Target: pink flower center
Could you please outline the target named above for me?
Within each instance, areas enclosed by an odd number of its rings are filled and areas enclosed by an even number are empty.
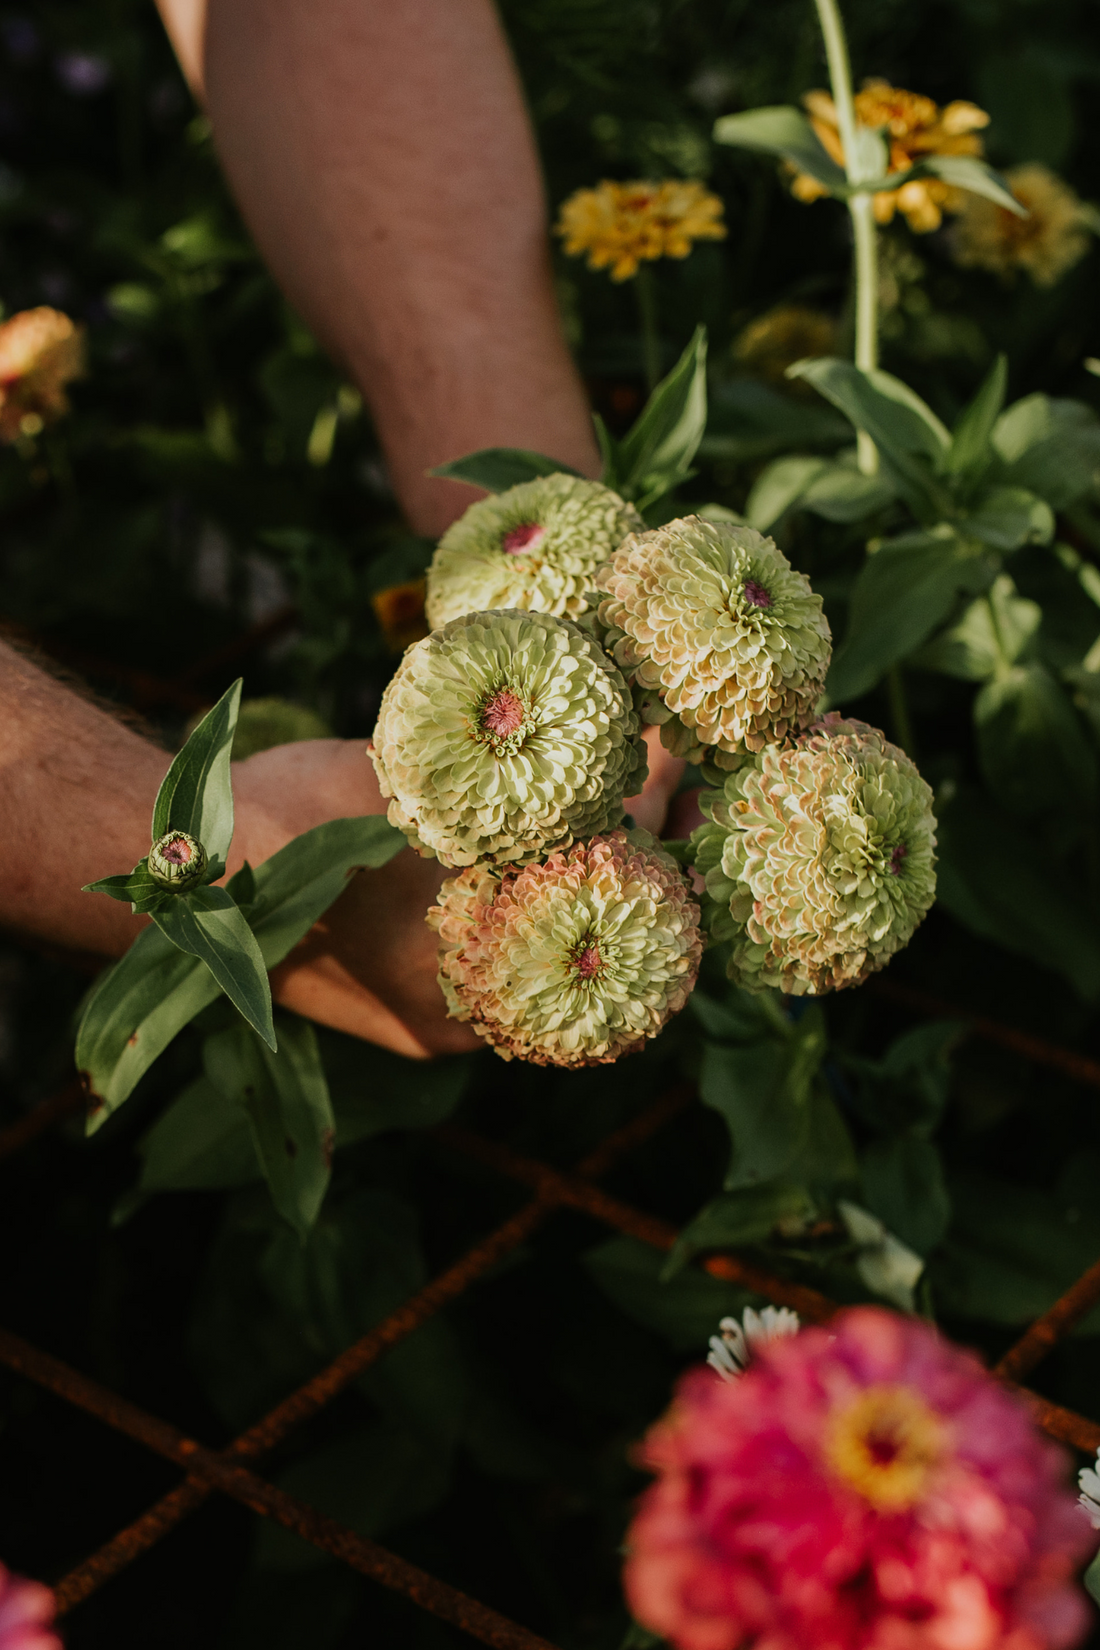
[[[525,719],[525,708],[518,696],[507,688],[501,688],[491,695],[482,708],[480,720],[482,730],[493,740],[507,739],[522,727]]]
[[[602,968],[602,958],[599,948],[596,944],[589,942],[583,944],[579,950],[574,953],[573,962],[576,971],[580,978],[586,981],[596,976]]]
[[[743,597],[749,604],[755,607],[764,609],[772,607],[772,598],[768,589],[758,582],[750,579],[746,581],[742,588]]]
[[[890,859],[889,870],[891,874],[898,875],[903,862],[908,855],[908,847],[902,842],[894,848]]]
[[[518,525],[505,533],[502,539],[502,550],[509,555],[517,555],[534,549],[540,544],[545,534],[545,528],[536,522],[527,522]]]
[[[193,857],[193,850],[184,838],[174,838],[161,849],[162,857],[169,863],[179,865],[187,865]]]

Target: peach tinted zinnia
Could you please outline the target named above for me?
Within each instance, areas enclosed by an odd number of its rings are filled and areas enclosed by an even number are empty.
[[[0,1650],[62,1650],[61,1641],[51,1629],[55,1614],[54,1596],[50,1590],[39,1583],[16,1577],[0,1563]]]
[[[823,1327],[758,1345],[748,1371],[731,1383],[702,1368],[683,1379],[672,1408],[645,1440],[641,1458],[658,1480],[643,1496],[628,1538],[625,1592],[635,1617],[678,1650],[1046,1650],[1064,1650],[1084,1638],[1088,1612],[1073,1573],[1091,1544],[1089,1527],[1067,1487],[1064,1455],[1039,1434],[1021,1402],[994,1380],[972,1355],[951,1346],[928,1324],[873,1308],[855,1308]]]
[[[467,1021],[506,1059],[517,1058],[544,1065],[579,1066],[610,1062],[638,1048],[682,1007],[695,981],[702,949],[699,911],[676,864],[646,832],[617,830],[518,872],[495,873],[481,864],[445,883],[427,919],[440,935],[440,982],[452,1016]]]
[[[10,443],[22,436],[34,436],[69,409],[64,386],[83,371],[84,335],[68,316],[45,306],[18,313],[0,325],[0,441]]]

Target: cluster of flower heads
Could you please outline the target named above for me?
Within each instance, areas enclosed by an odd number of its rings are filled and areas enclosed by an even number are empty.
[[[564,251],[569,255],[587,254],[590,269],[609,268],[612,281],[621,282],[636,275],[641,263],[666,257],[685,258],[696,240],[725,238],[726,230],[721,221],[723,206],[720,199],[695,180],[642,181],[619,183],[605,180],[593,189],[579,189],[563,203],[555,232],[564,238]]]
[[[1096,1539],[1067,1487],[1063,1452],[1040,1436],[1021,1400],[925,1323],[864,1306],[842,1312],[825,1327],[802,1330],[773,1310],[771,1326],[728,1320],[716,1342],[734,1341],[731,1368],[693,1370],[680,1384],[671,1410],[647,1435],[640,1459],[658,1478],[643,1496],[628,1537],[624,1587],[635,1618],[677,1650],[740,1650],[749,1644],[789,1650],[1065,1650],[1085,1637],[1090,1618],[1073,1573]]]
[[[733,940],[730,975],[749,990],[772,986],[790,994],[820,993],[857,984],[904,946],[933,903],[935,828],[931,791],[910,759],[873,727],[831,713],[786,746],[772,745],[742,763],[701,802],[710,819],[693,834],[696,866],[706,881],[715,936]]]
[[[820,599],[772,541],[742,524],[687,517],[647,531],[631,505],[600,484],[555,473],[474,504],[442,539],[427,577],[428,618],[438,628],[408,648],[383,698],[370,751],[393,822],[422,854],[462,873],[446,881],[429,919],[440,936],[440,982],[452,1014],[468,1022],[505,1057],[570,1066],[611,1061],[651,1037],[685,1001],[698,971],[700,912],[676,863],[646,834],[623,830],[624,800],[638,793],[647,774],[642,722],[659,726],[666,747],[700,766],[713,787],[693,849],[706,881],[709,925],[717,938],[733,939],[730,974],[751,989],[821,992],[857,982],[906,942],[932,902],[934,829],[930,792],[907,757],[864,724],[815,717],[830,659],[830,633]]]
[[[0,441],[7,443],[37,436],[45,426],[69,410],[65,386],[84,370],[84,335],[68,316],[46,306],[18,313],[0,325]]]
[[[889,148],[888,175],[904,172],[931,155],[980,156],[983,143],[976,133],[989,124],[989,115],[970,102],[955,101],[942,108],[928,97],[891,86],[884,80],[870,79],[854,99],[856,117],[864,127],[882,132]],[[913,231],[924,234],[940,227],[944,211],[957,212],[964,202],[964,193],[936,176],[910,179],[897,189],[876,193],[872,201],[877,222],[886,224],[900,211]],[[803,97],[816,135],[833,160],[843,167],[845,159],[835,104],[829,93],[816,89]],[[808,203],[828,194],[826,187],[808,174],[798,172],[791,185],[795,197]]]
[[[0,1563],[0,1650],[61,1650],[61,1641],[52,1629],[55,1613],[55,1602],[53,1593],[40,1583],[23,1579],[12,1574]]]

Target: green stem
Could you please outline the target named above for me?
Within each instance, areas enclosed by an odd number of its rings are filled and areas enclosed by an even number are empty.
[[[894,665],[889,671],[886,679],[893,729],[896,742],[915,762],[916,759],[915,744],[904,681],[900,665]]]
[[[874,370],[878,364],[878,248],[872,198],[869,193],[854,193],[848,200],[854,239],[854,270],[856,325],[855,363],[862,371]],[[853,97],[849,57],[843,22],[836,0],[814,0],[824,40],[837,121],[849,184],[855,187],[866,180]],[[862,430],[858,436],[858,459],[860,472],[871,475],[878,470],[878,453],[870,437]]]
[[[661,351],[657,320],[657,297],[653,271],[643,264],[638,269],[635,279],[635,287],[640,323],[644,372],[649,393],[653,392],[661,378]]]

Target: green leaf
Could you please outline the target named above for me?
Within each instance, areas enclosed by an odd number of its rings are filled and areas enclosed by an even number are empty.
[[[1034,830],[1016,821],[992,799],[968,787],[949,800],[937,800],[938,869],[937,896],[939,905],[972,931],[1065,976],[1085,1000],[1100,998],[1100,915],[1083,891],[1080,871],[1066,870],[1037,853]]]
[[[871,1142],[862,1155],[860,1166],[866,1205],[907,1247],[926,1257],[943,1238],[951,1218],[951,1203],[944,1179],[940,1153],[932,1142],[911,1134]]]
[[[1100,1552],[1098,1552],[1086,1569],[1082,1578],[1085,1588],[1096,1603],[1100,1604]]]
[[[768,465],[754,484],[745,508],[746,521],[764,532],[788,510],[796,508],[809,510],[829,520],[846,522],[860,520],[883,508],[895,498],[895,489],[889,478],[882,474],[871,476],[861,474],[853,462],[837,461],[806,455],[789,455]]]
[[[329,1182],[336,1125],[312,1024],[300,1018],[281,1018],[278,1056],[246,1026],[238,1024],[207,1038],[204,1048],[204,1065],[207,1081],[223,1094],[226,1104],[240,1107],[250,1123],[254,1148],[277,1210],[303,1239],[316,1221]]]
[[[203,1076],[190,1083],[140,1140],[138,1149],[143,1161],[137,1191],[147,1194],[165,1190],[222,1189],[246,1185],[260,1178],[261,1172],[246,1112]]]
[[[990,786],[1010,806],[1023,815],[1033,814],[1052,805],[1065,806],[1073,798],[1089,806],[1095,797],[1097,777],[1095,755],[1068,696],[1043,664],[1017,665],[988,681],[975,699],[974,710],[979,763]]]
[[[964,410],[956,424],[945,462],[945,469],[952,474],[961,476],[981,473],[993,460],[992,431],[1003,409],[1007,385],[1007,358],[1002,352],[997,357],[988,375],[972,401]]]
[[[640,416],[617,448],[618,490],[642,510],[679,484],[687,475],[703,435],[707,417],[706,365],[707,336],[705,327],[699,325],[674,368],[655,388]]]
[[[626,1317],[667,1339],[677,1351],[692,1352],[701,1360],[705,1355],[709,1337],[716,1333],[721,1317],[740,1314],[747,1305],[761,1305],[760,1297],[711,1277],[704,1271],[688,1267],[667,1281],[662,1281],[663,1254],[634,1238],[616,1237],[588,1251],[583,1258],[584,1267],[597,1285]]]
[[[947,1182],[955,1213],[947,1239],[930,1262],[929,1269],[937,1305],[946,1315],[1008,1325],[1024,1324],[1040,1316],[1091,1265],[1100,1249],[1100,1212],[1092,1192],[1098,1165],[1091,1156],[1088,1194],[1084,1198],[1065,1184],[1052,1192],[1010,1182],[974,1171],[952,1173]],[[1096,1336],[1100,1331],[1100,1310],[1094,1309],[1073,1333]]]
[[[866,561],[854,586],[847,635],[834,657],[827,679],[827,691],[832,704],[854,699],[871,690],[891,666],[914,651],[948,615],[961,591],[978,592],[991,582],[998,568],[993,558],[963,543],[951,530],[912,533],[881,545]]]
[[[564,463],[528,450],[499,447],[481,450],[433,468],[428,473],[433,476],[457,480],[493,493],[500,493],[516,485],[556,473],[580,476],[581,472]]]
[[[921,667],[968,680],[983,681],[1010,668],[1031,649],[1044,615],[1039,604],[1020,596],[1011,577],[1003,573],[993,583],[988,592],[971,603],[955,623],[937,636],[915,656],[913,662]]]
[[[844,1069],[856,1082],[853,1098],[860,1117],[876,1131],[890,1134],[905,1133],[924,1139],[937,1128],[949,1095],[951,1079],[951,1052],[966,1030],[964,1021],[938,1020],[914,1028],[895,1039],[880,1061],[851,1055],[844,1058]]]
[[[152,818],[152,841],[175,829],[195,837],[205,848],[208,858],[208,875],[217,875],[216,865],[225,863],[233,836],[233,801],[230,774],[230,754],[238,714],[242,682],[239,678],[200,722],[171,765],[159,789]]]
[[[848,180],[844,170],[831,157],[822,145],[807,116],[800,110],[791,106],[768,106],[722,117],[715,124],[713,134],[715,142],[780,156],[815,178],[835,195],[842,196],[848,192]]]
[[[1063,509],[1092,488],[1100,465],[1100,420],[1090,407],[1078,401],[1051,398],[1038,392],[1013,404],[1000,416],[993,430],[992,443],[1005,468],[1001,478],[1008,484],[1022,487],[1039,495],[1055,510]]]
[[[865,431],[873,440],[898,493],[922,521],[942,520],[950,514],[953,500],[936,475],[951,444],[948,432],[924,402],[901,381],[882,371],[862,372],[850,362],[836,358],[825,357],[800,361],[788,370],[788,376],[805,379],[850,418],[856,429]]]
[[[792,1222],[802,1226],[814,1215],[815,1204],[806,1188],[783,1179],[724,1193],[703,1207],[682,1230],[662,1272],[662,1278],[672,1277],[697,1253],[741,1247],[766,1241],[780,1222]]]
[[[153,878],[147,868],[147,860],[143,858],[129,875],[118,875],[106,878],[84,887],[82,891],[103,893],[120,902],[130,903],[135,913],[147,913],[174,896]]]
[[[832,449],[849,444],[852,430],[849,421],[826,404],[796,400],[751,377],[718,382],[710,387],[707,428],[698,452],[702,458],[755,463],[775,453],[811,448]]]
[[[179,949],[199,957],[236,1008],[274,1051],[276,1044],[272,1016],[270,988],[264,961],[255,937],[240,909],[226,890],[208,885],[177,896],[168,906],[152,913],[155,924]]]
[[[138,1080],[184,1026],[221,993],[217,982],[198,959],[181,953],[155,926],[142,932],[123,958],[98,979],[86,1000],[77,1037],[76,1060],[92,1095],[102,1103],[89,1115],[89,1132],[93,1131],[128,1097]],[[345,888],[350,871],[359,866],[380,867],[405,845],[405,838],[380,816],[333,820],[302,834],[252,872],[255,900],[248,914],[266,969],[275,968]]]
[[[1005,179],[985,162],[975,157],[951,155],[933,155],[917,163],[908,175],[912,178],[930,174],[940,178],[954,187],[988,198],[1004,209],[1022,218],[1029,217],[1028,210],[1014,196]]]
[[[1034,493],[1022,488],[998,486],[983,492],[961,522],[961,530],[998,550],[1012,551],[1027,543],[1049,544],[1053,538],[1055,526],[1054,515],[1049,505]]]
[[[319,1031],[320,1045],[336,1118],[337,1147],[341,1147],[391,1130],[428,1128],[445,1120],[456,1108],[472,1078],[474,1055],[447,1056],[425,1061],[407,1058],[350,1036],[326,1030]]]
[[[709,1044],[704,1048],[699,1087],[703,1101],[721,1113],[730,1131],[732,1150],[725,1185],[727,1191],[749,1186],[781,1176],[803,1146],[810,1127],[810,1102],[813,1080],[825,1052],[827,1041],[821,1010],[814,1005],[785,1034],[756,1040],[737,1048]]]

